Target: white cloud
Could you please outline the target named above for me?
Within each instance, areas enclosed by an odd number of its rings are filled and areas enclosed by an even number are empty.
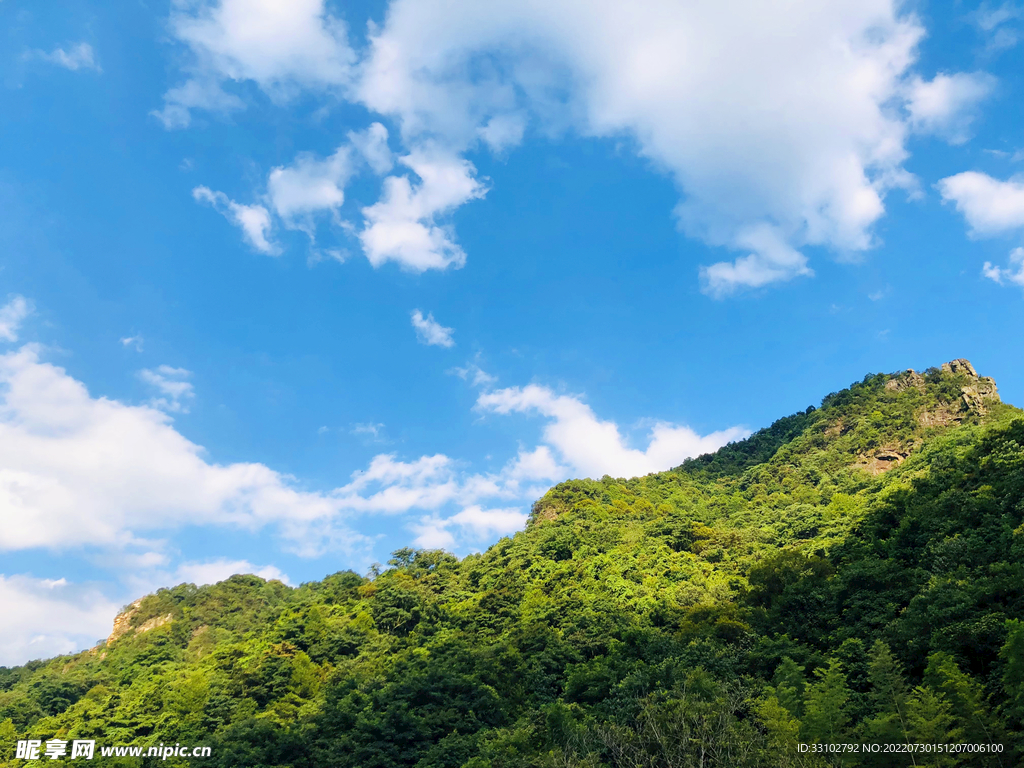
[[[187,413],[188,409],[187,402],[194,398],[194,387],[187,379],[192,375],[190,371],[161,364],[156,370],[144,369],[139,372],[140,379],[155,388],[160,396],[150,401],[150,405],[163,411]]]
[[[993,76],[982,72],[969,73],[938,74],[929,82],[916,77],[911,83],[907,107],[913,129],[922,133],[933,133],[945,137],[953,144],[963,144],[969,137],[969,128],[975,117],[979,104],[993,92],[997,81]]]
[[[967,171],[942,179],[937,186],[944,200],[955,204],[956,208],[965,218],[973,234],[983,236],[996,235],[1024,227],[1024,179],[998,180],[981,172]]]
[[[267,187],[270,201],[275,213],[294,227],[296,220],[323,211],[332,211],[336,213],[344,201],[344,187],[353,171],[350,150],[347,146],[340,146],[334,154],[322,161],[308,153],[299,154],[292,166],[274,168],[269,175]]]
[[[625,4],[608,1],[554,0],[540,4],[501,0],[485,4],[444,0],[393,0],[384,26],[371,35],[371,53],[361,67],[355,93],[369,108],[394,117],[413,146],[429,137],[461,149],[481,139],[503,147],[520,140],[523,116],[535,120],[545,132],[573,128],[588,136],[633,138],[638,152],[675,179],[684,197],[676,212],[683,230],[711,244],[753,252],[727,267],[714,265],[705,271],[705,285],[715,295],[810,273],[799,247],[823,244],[840,251],[864,250],[872,245],[871,227],[884,212],[883,196],[891,186],[909,183],[902,166],[907,125],[888,105],[901,99],[923,30],[913,17],[900,15],[893,0],[848,0],[824,4],[810,0],[789,3],[784,14],[775,6],[751,0],[738,5],[715,2]]]
[[[464,367],[457,367],[450,369],[449,373],[453,374],[475,386],[487,387],[496,382],[498,378],[483,370],[479,365],[474,362],[470,362]]]
[[[398,460],[394,454],[381,454],[374,457],[367,468],[353,473],[351,482],[330,494],[345,509],[354,513],[403,514],[413,510],[437,511],[450,504],[470,506],[485,500],[520,500],[539,495],[547,489],[547,485],[537,486],[538,481],[552,482],[566,479],[570,470],[559,465],[545,445],[531,451],[522,450],[498,472],[491,474],[466,472],[462,464],[441,453],[407,462]]]
[[[526,118],[521,114],[493,116],[487,123],[478,129],[479,137],[495,152],[500,152],[521,143],[526,125]]]
[[[815,273],[808,267],[806,257],[787,243],[783,234],[775,227],[762,223],[745,232],[737,233],[736,246],[750,249],[751,253],[732,262],[721,262],[701,268],[701,279],[706,293],[716,297],[722,297],[731,294],[741,287],[756,288],[775,282],[787,280],[800,275],[810,276]]]
[[[240,106],[222,87],[223,82],[249,80],[277,99],[300,87],[341,96],[397,121],[407,153],[400,161],[420,178],[397,174],[386,178],[379,202],[364,209],[365,224],[357,234],[373,266],[393,261],[412,271],[462,266],[466,257],[451,228],[438,220],[487,190],[463,155],[483,144],[498,154],[520,143],[531,124],[540,135],[556,136],[571,131],[584,136],[620,139],[676,182],[682,198],[674,213],[684,233],[739,253],[738,257],[702,269],[704,290],[715,296],[813,274],[802,250],[821,245],[844,255],[874,246],[873,226],[885,212],[884,197],[894,187],[913,188],[914,178],[902,167],[911,130],[935,132],[955,141],[963,140],[976,107],[995,82],[985,73],[943,73],[926,83],[913,70],[924,27],[898,0],[793,0],[784,10],[755,0],[726,4],[710,0],[624,4],[610,0],[495,1],[483,4],[464,0],[391,0],[381,25],[371,25],[365,56],[357,62],[339,21],[326,12],[323,0],[180,2],[171,19],[172,32],[194,52],[189,98],[167,95],[175,124],[184,124],[192,107],[223,109]],[[375,149],[362,152],[377,173],[386,173],[393,159],[378,130]],[[1004,14],[976,22],[999,26]]]
[[[517,509],[485,509],[478,505],[474,505],[464,509],[449,519],[449,523],[457,525],[469,530],[479,538],[495,535],[505,535],[524,528],[528,516]]]
[[[88,43],[80,42],[70,46],[68,50],[59,47],[50,52],[39,50],[30,52],[27,57],[40,59],[73,71],[81,69],[91,69],[97,72],[102,71],[97,61],[92,47]]]
[[[486,186],[474,177],[475,169],[471,162],[434,149],[420,149],[400,158],[400,162],[412,170],[421,179],[415,186],[408,176],[389,176],[384,181],[380,201],[363,209],[365,225],[359,235],[365,254],[375,268],[392,260],[408,271],[421,272],[431,269],[459,268],[465,264],[466,254],[455,241],[451,228],[437,224],[437,218],[473,199],[482,198],[486,193]]]
[[[244,104],[238,97],[223,92],[221,82],[252,80],[275,99],[284,100],[292,96],[299,87],[334,90],[348,83],[354,56],[347,42],[345,24],[327,12],[322,0],[176,0],[169,24],[173,35],[191,50],[192,61],[188,68],[190,80],[166,93],[164,109],[156,113],[168,128],[186,127],[190,122],[192,109],[230,110],[243,108]]]
[[[280,251],[279,247],[267,239],[272,227],[270,215],[266,208],[261,205],[244,205],[236,203],[221,192],[215,192],[204,186],[197,186],[192,193],[197,202],[207,203],[241,229],[245,240],[258,251],[270,255],[277,255]]]
[[[423,517],[418,523],[410,525],[412,532],[416,534],[413,545],[420,548],[429,549],[443,549],[450,550],[456,547],[456,537],[448,530],[445,522],[437,517]]]
[[[176,569],[174,578],[176,583],[187,582],[200,586],[217,583],[237,574],[252,574],[267,580],[279,580],[286,584],[290,584],[288,577],[278,568],[270,565],[262,566],[254,565],[246,560],[232,560],[222,558],[203,562],[187,562],[182,564]]]
[[[686,427],[659,422],[650,431],[648,448],[644,452],[627,446],[615,422],[599,420],[590,408],[578,398],[566,395],[557,395],[547,387],[529,385],[522,388],[516,387],[480,394],[476,406],[482,410],[503,414],[514,412],[538,414],[549,419],[543,433],[544,441],[554,447],[565,461],[579,473],[592,477],[600,477],[607,474],[619,477],[632,477],[670,469],[690,457],[713,451],[727,443],[747,436],[749,431],[736,427],[701,436]]]
[[[0,604],[4,610],[4,632],[0,638],[0,665],[21,664],[28,660],[73,653],[95,645],[109,634],[121,604],[107,598],[96,586],[73,584],[64,579],[41,579],[22,574],[7,576],[0,574]],[[125,553],[117,555],[119,565],[133,569],[129,581],[133,596],[151,593],[159,588],[186,582],[200,586],[220,582],[235,574],[254,574],[266,580],[279,580],[291,586],[288,576],[273,565],[255,565],[246,560],[215,559],[202,562],[185,562],[173,570],[160,570],[167,557],[160,553],[148,552],[140,555]]]
[[[4,631],[0,635],[0,665],[22,664],[28,659],[43,659],[74,652],[94,645],[111,631],[112,621],[121,606],[109,600],[97,588],[70,584],[64,579],[40,579],[25,575],[0,576],[0,604],[3,608]]]
[[[435,516],[425,517],[410,527],[417,536],[413,543],[416,547],[449,549],[456,546],[456,538],[450,530],[455,527],[464,535],[475,541],[485,540],[489,537],[507,535],[523,529],[529,516],[518,509],[485,509],[478,505],[471,505],[456,514],[444,519]]]
[[[388,173],[394,165],[394,157],[388,145],[388,131],[381,123],[375,122],[362,131],[348,133],[349,142],[375,173],[381,175]]]
[[[0,309],[0,340],[12,342],[17,341],[20,328],[22,323],[33,311],[32,304],[22,296],[18,295],[13,297],[9,302]]]
[[[537,385],[480,394],[478,407],[495,413],[532,412],[548,418],[542,444],[522,449],[497,472],[471,472],[466,464],[439,453],[405,461],[392,454],[377,455],[345,485],[326,492],[301,491],[293,479],[258,463],[213,464],[202,449],[175,430],[167,414],[149,405],[135,406],[92,395],[62,369],[40,359],[40,347],[29,345],[0,356],[0,518],[0,550],[83,548],[118,553],[117,562],[133,561],[139,570],[138,584],[147,587],[155,576],[140,572],[161,568],[168,559],[159,537],[187,526],[235,527],[255,531],[271,526],[300,555],[318,555],[330,548],[350,551],[367,547],[371,541],[348,526],[359,515],[404,515],[418,510],[457,543],[515,530],[526,517],[521,505],[572,473],[634,475],[671,467],[688,456],[707,451],[746,433],[734,428],[702,437],[683,427],[657,423],[645,452],[627,447],[615,423],[599,420],[580,399],[557,395]],[[185,369],[163,366],[145,371],[142,377],[160,391],[166,411],[187,401],[192,392]],[[243,568],[243,562],[226,559],[198,565],[177,575],[205,579]],[[280,573],[246,563],[244,567],[263,575]],[[383,425],[372,424],[357,431],[379,435]]]
[[[356,545],[364,538],[339,526],[343,503],[330,495],[295,489],[292,479],[258,463],[214,464],[203,458],[203,449],[174,430],[167,415],[149,406],[130,406],[110,399],[91,397],[83,385],[60,368],[40,360],[38,347],[29,345],[0,357],[0,515],[6,522],[0,529],[0,550],[94,546],[123,547],[139,541],[139,535],[193,525],[237,526],[253,530],[272,524],[279,525],[283,536],[308,552],[331,535],[340,546]]]
[[[138,334],[134,336],[122,337],[120,341],[124,347],[132,346],[139,352],[143,351],[144,340],[141,334]]]
[[[399,159],[421,179],[415,186],[408,176],[388,176],[384,182],[380,201],[362,210],[366,225],[358,234],[367,258],[375,268],[392,261],[414,272],[463,266],[466,254],[454,240],[450,229],[438,223],[437,219],[470,199],[485,195],[485,186],[473,177],[475,170],[470,162],[434,152],[415,152]],[[385,127],[375,122],[362,132],[349,132],[349,144],[343,144],[329,157],[322,160],[309,153],[300,153],[291,166],[274,168],[269,174],[266,197],[272,210],[288,228],[299,229],[314,237],[313,215],[330,211],[336,222],[351,230],[352,226],[340,220],[339,211],[344,202],[344,187],[354,173],[357,158],[378,173],[386,173],[393,165]],[[257,250],[274,256],[281,249],[267,238],[272,228],[271,214],[262,204],[244,205],[232,201],[224,194],[200,185],[193,190],[195,200],[209,204],[242,229],[244,238]],[[343,251],[327,250],[325,254],[344,262]],[[324,257],[318,250],[312,260],[317,262]]]
[[[563,479],[567,474],[544,445],[532,451],[523,450],[497,474],[475,474],[442,453],[405,462],[388,453],[376,456],[345,485],[323,494],[296,489],[293,479],[257,463],[214,464],[203,457],[203,450],[175,430],[166,414],[151,406],[131,406],[110,399],[91,397],[83,385],[60,368],[40,360],[38,347],[29,345],[0,357],[0,514],[6,522],[0,530],[0,550],[97,547],[121,551],[142,546],[152,553],[154,543],[145,538],[191,525],[234,526],[254,531],[273,524],[301,555],[316,555],[331,546],[350,551],[368,544],[368,539],[346,527],[352,517],[364,514],[405,514],[412,510],[438,511],[451,504],[469,507],[486,499],[519,501],[544,490],[537,482]],[[183,370],[164,366],[148,372],[147,379],[160,389],[169,403],[185,401],[191,392]],[[382,424],[363,430],[379,436]]]
[[[427,345],[435,345],[449,348],[454,346],[453,329],[440,325],[430,312],[425,318],[420,310],[416,309],[411,314],[412,325],[420,342]]]
[[[1017,247],[1010,253],[1009,260],[1010,266],[1005,268],[998,267],[987,261],[984,263],[982,272],[984,276],[1000,284],[1010,283],[1024,287],[1024,247]]]
[[[160,120],[167,130],[187,128],[191,123],[191,110],[200,109],[223,114],[244,108],[245,104],[239,97],[226,92],[216,80],[194,78],[169,90],[164,96],[164,107],[160,110],[154,110],[149,113]]]
[[[413,509],[436,509],[457,498],[465,492],[459,480],[455,461],[442,454],[423,456],[411,462],[398,461],[394,454],[379,454],[372,459],[367,469],[354,472],[350,483],[338,489],[332,494],[343,508],[354,511],[393,514],[403,513]]]

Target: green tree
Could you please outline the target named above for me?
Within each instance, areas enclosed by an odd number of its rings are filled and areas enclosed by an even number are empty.
[[[807,741],[825,743],[840,743],[846,740],[848,720],[847,706],[850,695],[842,665],[837,659],[832,658],[826,667],[815,670],[816,681],[806,688],[804,703],[803,734]]]
[[[804,667],[798,665],[790,656],[785,656],[776,670],[774,677],[775,694],[778,701],[789,713],[793,717],[799,720],[803,714],[803,700],[805,684]]]
[[[876,640],[871,649],[868,670],[868,678],[870,686],[869,696],[871,715],[865,723],[865,735],[877,743],[891,743],[906,742],[908,738],[907,709],[908,687],[902,670],[898,662],[893,656],[887,644],[880,640]]]
[[[990,743],[995,741],[995,735],[985,703],[982,688],[978,683],[960,669],[951,655],[945,652],[940,651],[930,655],[924,674],[924,682],[947,701],[960,726],[968,732],[983,735],[984,739]]]
[[[948,744],[958,742],[963,736],[963,730],[957,727],[952,707],[945,697],[928,686],[918,686],[907,700],[907,713],[908,733],[912,742],[923,744]],[[946,768],[957,764],[957,758],[954,754],[932,753],[925,760],[915,763],[920,766],[930,766],[930,768]]]
[[[998,655],[1003,663],[1002,685],[1006,698],[1003,711],[1008,728],[1012,730],[1013,747],[1017,759],[1024,758],[1024,623],[1020,619],[1007,620],[1008,636]]]

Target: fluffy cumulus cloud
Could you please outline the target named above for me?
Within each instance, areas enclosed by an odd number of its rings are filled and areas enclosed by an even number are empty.
[[[141,541],[139,536],[189,525],[227,525],[254,529],[275,523],[300,546],[315,521],[323,527],[339,516],[340,503],[328,495],[298,490],[289,478],[257,463],[216,464],[205,460],[202,449],[175,430],[166,414],[150,406],[134,406],[90,396],[85,387],[60,368],[41,360],[39,348],[28,346],[0,356],[0,503],[6,524],[0,529],[0,550],[94,546],[124,546]],[[351,533],[351,543],[360,539]]]
[[[247,243],[259,252],[269,255],[276,255],[280,253],[280,248],[268,239],[272,226],[271,216],[263,205],[246,205],[237,203],[221,192],[215,192],[204,186],[199,186],[193,189],[193,198],[198,202],[208,204],[241,229],[243,236]]]
[[[0,604],[3,608],[4,631],[0,635],[0,665],[21,664],[30,659],[49,658],[56,655],[74,652],[94,645],[109,634],[112,620],[120,606],[106,598],[96,587],[69,584],[66,579],[40,579],[27,575],[0,575]]]
[[[300,88],[336,89],[349,81],[354,57],[346,39],[346,27],[342,21],[328,13],[323,0],[224,0],[214,3],[201,0],[174,0],[169,25],[173,35],[188,47],[192,58],[188,66],[189,79],[165,93],[163,109],[153,112],[169,129],[189,126],[194,109],[228,111],[244,107],[243,99],[222,89],[225,82],[251,80],[276,99],[286,100]]]
[[[454,329],[443,326],[435,320],[431,312],[425,318],[421,310],[417,309],[411,313],[411,322],[420,343],[451,348],[455,343],[453,337]]]
[[[58,47],[49,52],[38,50],[29,52],[26,57],[42,60],[73,71],[84,69],[90,69],[97,72],[101,71],[93,49],[88,43],[80,42],[70,46],[66,49],[62,47]]]
[[[392,454],[378,454],[346,484],[323,493],[298,489],[293,479],[257,463],[216,464],[206,459],[203,450],[176,430],[165,412],[150,405],[131,405],[90,395],[84,386],[60,368],[42,360],[37,346],[27,345],[0,357],[0,502],[7,523],[0,530],[0,550],[85,547],[148,549],[156,568],[166,558],[152,549],[152,538],[188,525],[225,526],[254,530],[275,525],[294,551],[312,556],[331,546],[352,551],[368,541],[349,527],[357,516],[426,513],[436,526],[475,537],[508,532],[513,522],[525,520],[518,506],[537,497],[552,483],[576,474],[630,476],[665,469],[746,434],[736,428],[701,437],[685,427],[659,423],[653,427],[646,450],[629,449],[615,423],[601,420],[582,401],[535,385],[481,393],[478,407],[493,413],[534,413],[548,419],[541,445],[520,451],[497,472],[471,472],[466,464],[439,453],[405,461]],[[192,392],[183,371],[165,366],[148,371],[169,402],[185,400]]]
[[[918,78],[911,83],[907,107],[912,127],[919,132],[937,134],[946,138],[953,144],[965,143],[969,137],[969,129],[980,103],[991,94],[996,84],[996,78],[986,73],[956,73],[951,75],[941,73],[928,82]]]
[[[999,180],[981,172],[967,171],[942,179],[937,186],[945,201],[953,203],[966,220],[973,234],[977,236],[988,236],[997,235],[1024,228],[1024,178]]]
[[[345,187],[355,174],[367,168],[377,174],[386,174],[394,165],[393,155],[388,145],[388,131],[382,124],[375,122],[362,131],[350,131],[346,139],[330,156],[323,158],[307,152],[299,153],[290,165],[274,167],[268,175],[265,193],[258,195],[258,201],[248,205],[237,203],[221,193],[200,185],[192,191],[195,200],[212,206],[242,230],[243,238],[258,251],[272,255],[281,253],[281,247],[268,237],[276,221],[285,228],[304,232],[315,245],[317,217],[327,213],[335,225],[354,232],[356,227],[341,217],[340,210],[345,200]],[[428,228],[427,246],[442,254],[423,253],[407,243],[366,252],[375,267],[390,260],[417,271],[435,267],[443,268],[460,260],[453,254],[458,247],[445,238],[445,231],[432,224],[432,217],[441,209],[405,209],[405,220],[401,209],[390,208],[390,219],[397,227],[408,227],[408,216],[413,215],[412,227]],[[438,197],[437,190],[445,190],[441,180],[428,187],[421,183],[412,198],[429,204]],[[311,260],[318,261],[326,255],[344,262],[346,254],[337,248],[324,251],[314,250]],[[362,235],[381,240],[381,234],[367,235],[365,229]],[[441,234],[435,237],[428,231],[435,229]],[[377,218],[388,218],[387,211]]]
[[[910,131],[935,132],[957,142],[966,135],[970,119],[995,82],[983,73],[942,73],[927,82],[913,71],[923,27],[894,0],[794,1],[785,10],[752,0],[727,5],[709,0],[624,4],[606,0],[496,1],[484,4],[460,0],[391,0],[383,24],[371,26],[367,44],[356,57],[336,20],[319,0],[303,0],[268,51],[265,64],[249,60],[248,46],[275,25],[287,4],[260,0],[180,4],[171,27],[193,53],[197,74],[189,82],[198,85],[248,79],[272,95],[291,87],[329,88],[398,123],[407,152],[399,162],[412,173],[387,176],[378,203],[365,207],[363,228],[353,228],[374,265],[392,261],[414,271],[462,265],[466,256],[442,218],[487,190],[463,154],[482,145],[501,153],[521,142],[531,128],[548,136],[573,131],[585,136],[627,138],[638,153],[676,181],[682,197],[675,213],[683,232],[740,255],[701,270],[705,290],[713,296],[811,274],[803,249],[818,245],[845,253],[873,246],[872,226],[882,216],[887,191],[914,183],[903,167]],[[374,168],[385,173],[389,159]]]
[[[356,93],[368,107],[397,119],[408,142],[440,135],[453,145],[466,145],[500,125],[529,115],[544,129],[570,127],[590,136],[632,137],[638,152],[675,179],[684,197],[676,212],[683,230],[710,243],[747,252],[733,265],[712,267],[703,272],[707,291],[716,294],[810,273],[800,247],[819,243],[845,252],[871,246],[871,226],[882,214],[884,192],[907,179],[902,167],[907,123],[886,106],[900,97],[923,30],[912,18],[900,16],[891,0],[789,3],[785,13],[758,1],[726,6],[718,2],[622,4],[610,0],[488,3],[394,0],[384,25],[371,39],[371,53],[361,69]],[[505,142],[517,141],[519,129],[499,131]]]
[[[0,340],[11,342],[17,341],[20,328],[22,323],[32,313],[32,304],[22,296],[15,296],[0,309]]]
[[[344,187],[363,164],[380,175],[389,171],[393,164],[392,154],[388,146],[388,131],[381,123],[373,123],[361,132],[350,131],[345,142],[338,146],[331,156],[321,159],[310,153],[300,153],[290,166],[276,167],[270,172],[267,183],[267,199],[271,209],[281,218],[286,227],[305,230],[312,238],[313,232],[312,216],[328,212],[336,218],[345,198]]]
[[[387,177],[384,181],[380,201],[363,209],[365,225],[359,235],[366,256],[375,267],[391,261],[412,272],[463,266],[467,255],[455,240],[451,228],[438,223],[437,218],[471,200],[483,197],[487,187],[474,176],[475,168],[469,161],[432,149],[418,150],[400,158],[399,162],[415,173],[420,181],[414,182],[408,175]]]
[[[615,422],[599,420],[590,407],[577,397],[556,394],[549,388],[537,385],[485,392],[478,397],[477,406],[481,410],[501,414],[516,412],[543,416],[549,420],[543,431],[544,441],[555,449],[564,461],[579,473],[592,477],[600,477],[606,474],[619,477],[632,477],[669,469],[687,458],[713,451],[729,442],[741,439],[749,434],[747,430],[736,427],[702,436],[687,427],[660,422],[651,429],[647,449],[642,451],[628,446]]]
[[[1024,230],[1024,177],[1002,181],[980,172],[968,171],[941,180],[937,186],[944,200],[953,203],[966,220],[973,237],[990,237],[1008,234]],[[1018,247],[1010,253],[1008,266],[1001,267],[986,261],[981,271],[984,276],[1000,284],[1015,284],[1024,287],[1024,248]]]
[[[352,164],[349,147],[342,146],[330,157],[321,160],[310,154],[300,154],[291,167],[275,167],[269,175],[267,186],[268,196],[275,212],[287,222],[293,224],[322,211],[337,211],[344,202],[344,187],[352,172]]]

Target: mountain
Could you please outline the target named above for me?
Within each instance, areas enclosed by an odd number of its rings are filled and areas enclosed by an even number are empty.
[[[928,371],[873,375],[740,441],[666,472],[630,479],[573,480],[557,485],[534,504],[527,529],[463,560],[441,551],[401,550],[372,578],[345,571],[296,587],[241,575],[212,586],[180,585],[137,600],[118,617],[109,640],[86,652],[0,671],[0,765],[25,765],[12,756],[16,739],[96,739],[98,743],[209,745],[208,759],[102,758],[118,764],[388,768],[510,768],[524,766],[1015,766],[1024,754],[1024,412],[1000,401],[995,383],[960,359]],[[960,753],[906,745],[983,745]],[[857,751],[823,752],[827,744],[851,744]]]

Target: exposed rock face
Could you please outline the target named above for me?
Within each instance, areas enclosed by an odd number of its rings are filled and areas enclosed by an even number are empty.
[[[960,389],[960,395],[957,400],[920,410],[917,416],[918,422],[922,427],[950,427],[961,423],[971,414],[984,414],[991,403],[1000,401],[995,381],[987,377],[980,377],[970,361],[961,358],[942,364],[941,369],[944,373],[964,377],[968,380]],[[885,446],[873,453],[862,455],[853,466],[877,475],[897,466],[907,457],[914,447],[912,443],[907,445]],[[902,392],[912,388],[924,393],[926,389],[925,377],[909,368],[886,382],[885,389],[892,392]]]
[[[955,360],[942,364],[941,368],[944,372],[956,374],[965,374],[978,379],[978,375],[972,364],[967,359],[955,359]]]
[[[883,473],[899,465],[908,457],[909,451],[899,447],[886,447],[875,451],[872,455],[862,456],[860,460],[853,465],[856,468],[864,470],[875,476]]]
[[[167,623],[172,620],[172,614],[169,613],[163,616],[159,616],[148,620],[135,629],[136,633],[143,633]]]
[[[892,391],[902,391],[913,388],[923,392],[925,388],[925,378],[912,369],[908,369],[896,377],[886,382],[885,389]]]
[[[941,406],[931,409],[923,409],[918,416],[918,423],[923,427],[944,427],[959,423],[963,420],[964,414],[955,406]]]
[[[107,645],[111,644],[130,630],[130,624],[133,617],[137,613],[143,598],[140,598],[129,605],[127,609],[115,617],[112,631],[107,640]]]
[[[918,423],[924,427],[943,427],[961,423],[968,414],[983,414],[992,402],[1001,402],[995,382],[992,378],[979,376],[970,361],[961,358],[942,364],[941,369],[944,373],[962,376],[969,380],[961,388],[961,393],[958,401],[921,411],[918,416]],[[925,379],[911,369],[888,381],[885,386],[887,390],[899,392],[913,386],[924,392]]]
[[[961,408],[968,411],[981,412],[985,410],[986,401],[1000,402],[995,381],[989,377],[980,377],[970,362],[965,359],[957,359],[944,364],[941,369],[945,372],[967,376],[971,382],[961,388]]]
[[[961,358],[942,364],[941,370],[946,373],[964,376],[973,381],[962,388],[961,397],[964,408],[977,411],[984,408],[985,400],[1000,401],[995,381],[988,377],[980,377],[969,360]],[[901,392],[912,387],[924,392],[925,378],[911,368],[887,381],[884,387],[890,391]],[[940,419],[935,423],[949,423],[950,419]]]
[[[163,616],[153,617],[137,627],[132,628],[131,623],[137,613],[144,598],[140,598],[129,605],[127,609],[115,617],[111,634],[107,638],[107,645],[111,644],[119,638],[132,631],[139,633],[146,632],[169,622],[172,618],[172,614],[167,614]]]

